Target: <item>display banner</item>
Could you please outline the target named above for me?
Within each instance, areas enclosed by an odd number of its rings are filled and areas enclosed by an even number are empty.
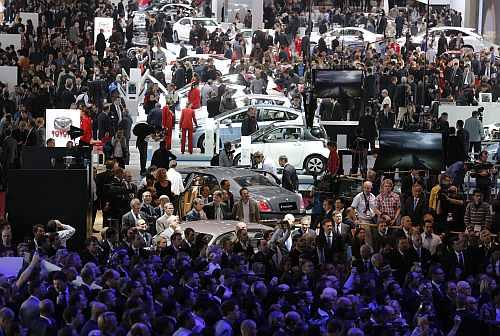
[[[94,21],[94,43],[95,43],[97,39],[97,35],[99,34],[101,29],[103,29],[103,33],[105,37],[107,42],[107,46],[109,46],[109,42],[108,41],[111,35],[112,35],[113,23],[114,23],[113,18],[101,17],[96,17]]]
[[[18,83],[18,67],[16,66],[0,66],[0,82],[7,84],[7,85],[9,92],[13,92],[15,89],[15,87]]]
[[[72,140],[71,139],[68,133],[70,126],[80,127],[80,110],[76,109],[46,109],[46,138],[47,140],[51,138],[55,139],[55,147],[65,147],[68,141]],[[76,139],[74,144],[78,143],[78,139]]]
[[[246,166],[251,165],[251,136],[241,136],[241,160],[240,165]]]
[[[19,15],[22,20],[22,24],[26,24],[28,20],[31,20],[34,28],[35,33],[36,32],[39,25],[39,15],[38,13],[26,12],[20,12]]]

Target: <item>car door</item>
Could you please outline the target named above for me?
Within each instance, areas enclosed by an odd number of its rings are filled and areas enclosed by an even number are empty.
[[[241,129],[242,123],[245,118],[247,114],[247,109],[242,110],[238,110],[226,116],[219,121],[219,137],[222,143],[228,141],[232,141],[241,138]]]
[[[189,40],[189,36],[191,29],[191,21],[188,19],[182,19],[180,22],[180,27],[179,34],[178,36],[180,40],[184,40],[187,41]]]
[[[277,165],[280,155],[286,155],[290,163],[294,166],[300,168],[302,167],[302,157],[303,157],[301,144],[302,136],[302,128],[295,126],[283,126],[272,130],[262,137],[262,142],[261,146],[264,156],[272,159]]]
[[[200,196],[200,187],[203,185],[209,185],[211,192],[219,188],[219,182],[216,177],[212,175],[195,172],[188,175],[185,180],[185,190],[179,198],[179,202],[178,209],[180,218],[182,218],[191,210],[192,206],[192,201],[196,198]]]
[[[257,118],[259,127],[261,128],[270,124],[274,122],[281,121],[285,121],[289,120],[289,116],[285,110],[274,109],[271,107],[269,108],[265,107],[265,108],[261,107],[259,108],[258,109],[258,113]]]

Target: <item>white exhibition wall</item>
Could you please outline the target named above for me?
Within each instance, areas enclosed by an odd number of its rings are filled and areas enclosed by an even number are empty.
[[[24,24],[26,24],[29,18],[32,22],[34,27],[35,33],[37,29],[39,24],[39,15],[38,13],[24,12],[20,12],[19,15],[21,17],[23,25]]]
[[[16,66],[0,66],[0,81],[8,85],[8,90],[12,92],[17,84],[18,71],[18,67]]]
[[[21,47],[21,35],[19,34],[0,34],[0,41],[2,49],[5,49],[7,46],[14,45],[15,49],[15,50],[19,50]]]

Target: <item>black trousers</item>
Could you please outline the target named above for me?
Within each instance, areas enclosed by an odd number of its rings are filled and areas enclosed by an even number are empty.
[[[140,168],[141,172],[144,172],[146,169],[147,159],[147,155],[148,143],[144,140],[137,139],[137,147],[139,151],[140,159]]]

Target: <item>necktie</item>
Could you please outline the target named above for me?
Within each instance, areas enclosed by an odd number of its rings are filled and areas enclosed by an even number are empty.
[[[459,254],[459,262],[460,266],[462,266],[463,268],[464,264],[464,259],[463,254],[461,251]]]
[[[464,77],[464,84],[468,84],[468,77],[469,73],[467,71]]]
[[[338,235],[341,235],[341,231],[340,224],[337,224],[336,228]]]
[[[328,247],[331,247],[332,245],[332,238],[331,233],[330,233],[327,238]]]
[[[417,198],[415,198],[414,201],[414,210],[415,210],[418,204],[419,199]]]

